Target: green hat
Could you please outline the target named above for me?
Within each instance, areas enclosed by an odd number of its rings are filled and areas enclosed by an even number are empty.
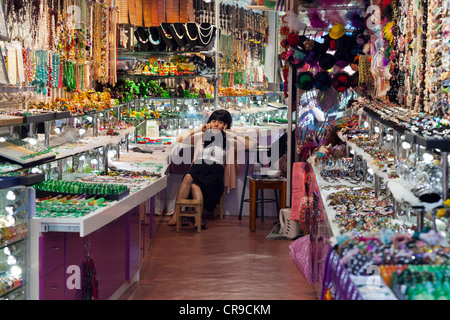
[[[314,88],[314,76],[312,72],[307,71],[305,72],[300,72],[297,76],[297,78],[295,84],[296,87],[303,90],[310,90]]]

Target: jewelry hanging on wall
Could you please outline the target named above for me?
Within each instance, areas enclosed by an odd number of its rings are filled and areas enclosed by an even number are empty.
[[[150,43],[153,48],[153,50],[159,51],[160,50],[164,50],[165,48],[165,43],[161,41],[159,27],[153,26],[149,28],[149,39]]]
[[[212,40],[215,28],[214,25],[210,25],[207,23],[197,24],[198,30],[198,37],[202,45],[207,46],[211,41]],[[209,27],[204,27],[204,25],[209,25]]]
[[[148,32],[146,28],[142,27],[137,27],[135,31],[135,35],[136,35],[138,41],[137,46],[138,44],[138,49],[142,51],[149,51],[149,47],[151,46],[149,42],[149,35],[146,33]]]
[[[185,30],[184,23],[182,23],[176,22],[171,25],[171,31],[174,36],[174,39],[177,44],[182,48],[184,48],[186,44]]]
[[[192,46],[194,46],[198,45],[198,30],[197,23],[196,23],[189,22],[185,24],[185,33],[187,42]]]
[[[178,44],[174,41],[173,37],[170,33],[170,31],[168,28],[170,24],[171,23],[164,23],[164,22],[160,24],[160,29],[159,27],[161,37],[162,39],[165,43],[168,48],[168,50],[175,50],[178,48]]]

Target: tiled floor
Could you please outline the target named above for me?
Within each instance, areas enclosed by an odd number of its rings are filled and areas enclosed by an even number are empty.
[[[193,226],[183,227],[178,234],[173,227],[168,226],[165,220],[161,222],[152,243],[146,260],[143,265],[139,282],[135,283],[120,299],[127,300],[246,300],[317,300],[317,295],[313,287],[308,283],[292,261],[289,254],[289,246],[292,240],[267,240],[266,237],[273,228],[275,222],[274,218],[266,218],[264,224],[258,219],[256,232],[250,232],[248,226],[248,216],[239,221],[236,216],[225,216],[224,221],[216,220],[209,221],[206,230],[197,233]]]

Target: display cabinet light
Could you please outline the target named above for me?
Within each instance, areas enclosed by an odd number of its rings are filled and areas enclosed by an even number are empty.
[[[9,255],[7,259],[7,264],[10,265],[15,265],[17,263],[17,259],[12,255]]]
[[[403,141],[401,145],[402,147],[402,148],[406,150],[411,148],[411,144],[405,141],[404,142]]]
[[[37,140],[34,138],[30,138],[28,141],[29,144],[32,145],[36,145],[37,144]]]
[[[10,268],[10,275],[15,278],[20,278],[20,277],[22,274],[22,270],[19,266],[15,265]]]
[[[14,191],[10,190],[9,190],[6,195],[6,199],[12,201],[14,201],[16,199],[16,195]]]
[[[42,170],[37,167],[31,169],[31,173],[37,174],[38,173],[42,173]]]
[[[108,159],[114,158],[116,156],[117,152],[116,150],[109,150],[108,153]]]
[[[432,163],[434,159],[433,155],[429,153],[424,153],[422,156],[424,162],[427,163]]]
[[[7,206],[6,205],[5,210],[8,214],[8,215],[12,215],[14,214],[14,210],[13,206]]]

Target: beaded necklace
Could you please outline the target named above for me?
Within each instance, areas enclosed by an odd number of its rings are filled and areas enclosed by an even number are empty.
[[[183,34],[180,36],[178,32],[176,27],[174,26],[176,25],[172,25],[174,31],[176,36],[177,36],[178,40],[179,38],[180,40],[184,38],[184,34]]]
[[[189,31],[188,24],[185,24],[186,36],[192,41],[196,41],[198,39],[198,35],[196,36],[194,37],[196,38],[191,37],[191,34],[190,36]]]
[[[159,37],[158,40],[155,41],[152,36],[152,32],[150,31],[153,29],[150,29],[149,32],[149,40],[151,43],[152,44],[156,46],[158,46],[159,45],[161,41]]]
[[[75,68],[75,64],[71,61],[66,61],[64,62],[63,79],[63,83],[66,88],[68,92],[70,92],[76,89],[76,83]]]
[[[34,80],[32,84],[34,85],[36,89],[35,90],[37,93],[46,95],[47,94],[47,90],[46,86],[48,81],[48,69],[47,65],[48,61],[48,55],[46,51],[47,50],[36,50],[36,75]]]
[[[172,39],[172,36],[166,32],[162,24],[161,25],[161,29],[163,32],[166,38],[170,40]]]
[[[144,44],[148,42],[150,40],[148,39],[143,40],[140,35],[140,33],[141,32],[137,31],[137,34],[139,42],[143,43]],[[145,34],[145,29],[144,32]],[[150,39],[150,36],[149,37]]]
[[[209,44],[212,38],[214,27],[212,24],[209,28],[202,28],[200,24],[198,26],[197,24],[198,30],[198,36],[202,44],[205,45]],[[205,35],[205,34],[202,33],[202,30],[209,30],[209,33]],[[210,38],[206,41],[202,40],[205,38],[205,39]]]

